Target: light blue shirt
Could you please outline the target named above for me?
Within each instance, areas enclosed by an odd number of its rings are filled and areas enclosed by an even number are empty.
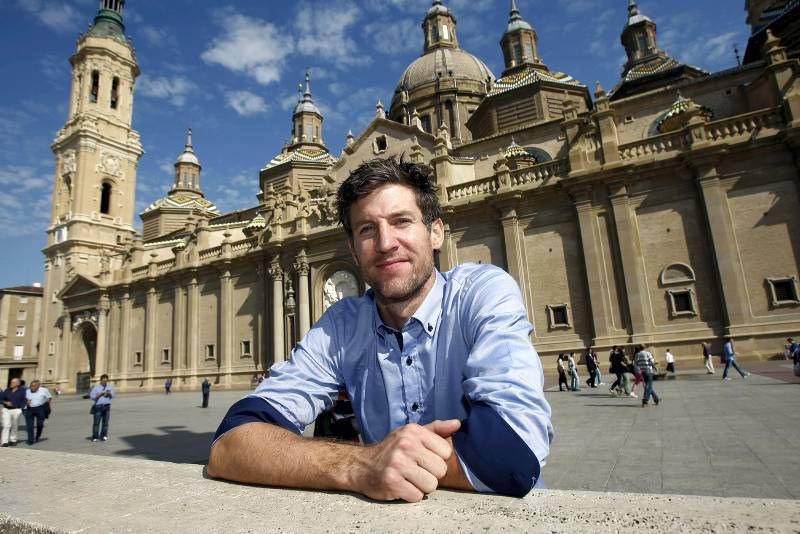
[[[410,423],[426,424],[435,420],[467,419],[469,403],[479,402],[495,411],[544,465],[553,436],[550,407],[544,397],[542,364],[530,340],[533,328],[527,317],[521,294],[515,281],[503,270],[494,266],[465,264],[445,274],[437,273],[435,284],[418,309],[399,333],[384,324],[378,312],[372,289],[360,298],[347,298],[333,305],[313,327],[292,352],[290,360],[272,366],[269,379],[263,381],[250,397],[263,399],[300,431],[331,405],[331,396],[344,387],[349,394],[365,443],[379,442],[394,429]],[[467,469],[467,474],[476,489],[488,489]],[[503,450],[494,450],[488,454],[503,455]]]
[[[39,387],[36,392],[33,392],[29,389],[26,390],[26,400],[29,401],[29,407],[38,407],[43,405],[53,398],[52,397],[47,388],[40,386]]]
[[[725,357],[726,360],[733,359],[735,358],[735,353],[734,351],[732,342],[729,341],[724,343],[723,349],[723,353]]]
[[[111,400],[116,394],[115,390],[111,384],[107,384],[104,386],[98,382],[93,388],[90,393],[90,398],[96,401],[96,405],[100,406],[105,405],[111,405]],[[110,397],[105,396],[101,396],[106,390],[112,393]]]

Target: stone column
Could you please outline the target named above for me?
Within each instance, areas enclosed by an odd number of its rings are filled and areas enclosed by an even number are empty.
[[[452,234],[449,222],[445,219],[443,219],[443,243],[439,253],[439,269],[444,272],[450,270],[455,266],[456,258],[454,251],[452,240]]]
[[[266,371],[269,367],[266,360],[269,349],[267,342],[269,327],[266,323],[269,314],[268,305],[269,301],[268,294],[268,288],[265,279],[268,270],[264,261],[259,259],[256,269],[257,279],[257,301],[256,323],[254,328],[256,339],[253,340],[254,362],[257,362],[261,370]]]
[[[592,204],[591,189],[587,188],[573,192],[574,203],[579,226],[586,277],[590,300],[590,304],[594,333],[594,344],[600,344],[602,339],[610,337],[611,333],[611,307],[610,297],[606,288],[602,259],[603,255],[596,226],[596,216]]]
[[[186,342],[187,358],[186,365],[189,376],[189,386],[196,386],[198,382],[197,374],[198,370],[199,344],[199,290],[196,271],[192,271],[187,284],[187,315]]]
[[[157,358],[156,351],[157,307],[158,298],[155,286],[151,285],[147,290],[145,314],[144,365],[144,371],[146,378],[146,385],[152,387],[154,382],[154,375],[156,367]]]
[[[631,205],[625,183],[617,182],[609,186],[611,193],[610,197],[620,250],[630,321],[630,325],[633,342],[649,342],[648,335],[651,331],[654,321],[649,303],[648,287],[642,263],[641,246],[637,227],[635,221],[635,214]]]
[[[95,374],[97,377],[107,373],[107,367],[108,357],[107,353],[108,347],[107,339],[108,335],[108,314],[110,307],[109,298],[103,294],[97,306],[98,319],[97,326],[97,335],[95,365]]]
[[[70,382],[67,374],[70,366],[72,335],[72,327],[71,316],[68,310],[65,309],[62,316],[61,341],[61,358],[57,360],[58,362],[56,370],[57,382],[66,384],[71,391],[75,384]]]
[[[171,365],[173,370],[178,370],[181,375],[184,375],[186,370],[185,359],[185,346],[186,306],[184,295],[184,290],[180,279],[175,279],[173,293],[173,312],[172,357]]]
[[[510,275],[515,279],[521,290],[529,317],[533,317],[532,312],[533,303],[527,281],[527,276],[525,264],[525,250],[524,237],[520,228],[516,207],[512,206],[501,207],[500,215],[503,231],[507,269]]]
[[[283,272],[278,261],[272,263],[269,270],[269,274],[273,282],[272,301],[273,305],[271,310],[273,321],[273,341],[272,345],[273,353],[273,362],[285,361],[283,317],[284,319],[283,302]]]
[[[129,373],[129,347],[130,333],[128,327],[130,324],[131,300],[130,290],[128,286],[124,286],[120,304],[119,350],[119,367],[118,371],[121,375],[121,379],[127,377]]]
[[[309,266],[306,254],[305,249],[301,249],[294,264],[294,268],[298,276],[297,300],[298,318],[299,328],[298,339],[302,339],[307,334],[310,329],[310,312],[309,277]]]
[[[233,352],[233,306],[232,283],[230,268],[227,266],[220,271],[220,277],[219,281],[220,289],[220,304],[219,308],[220,320],[220,354],[221,380],[224,385],[230,385],[231,379]]]
[[[747,292],[734,232],[733,223],[729,209],[727,196],[722,189],[715,165],[709,162],[694,165],[696,177],[703,202],[705,214],[715,257],[719,288],[724,307],[727,334],[734,334],[735,326],[747,324],[749,317]]]

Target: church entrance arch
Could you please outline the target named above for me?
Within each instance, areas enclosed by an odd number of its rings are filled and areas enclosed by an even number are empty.
[[[70,377],[75,380],[76,392],[88,392],[91,386],[92,377],[95,375],[97,336],[97,331],[95,326],[92,322],[86,321],[78,326],[72,337],[72,346],[70,352],[71,357],[70,368]]]

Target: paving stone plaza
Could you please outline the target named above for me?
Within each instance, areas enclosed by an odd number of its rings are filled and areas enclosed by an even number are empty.
[[[720,370],[713,377],[698,370],[680,370],[676,379],[656,382],[656,390],[663,399],[661,406],[642,409],[638,399],[611,398],[604,386],[594,389],[585,388],[579,393],[558,392],[554,377],[548,376],[547,397],[552,406],[556,437],[544,475],[548,486],[553,489],[800,499],[800,413],[797,408],[799,380],[793,376],[790,361],[744,362],[753,375],[744,381],[735,374],[731,381],[722,381]],[[76,395],[61,396],[54,401],[53,415],[46,425],[44,439],[31,449],[201,464],[205,462],[213,433],[228,407],[246,392],[212,390],[210,407],[202,410],[199,392],[179,392],[171,394],[120,394],[114,403],[108,442],[91,443],[89,402]],[[23,442],[16,448],[28,448]]]

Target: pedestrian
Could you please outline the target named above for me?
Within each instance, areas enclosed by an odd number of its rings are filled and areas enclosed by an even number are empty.
[[[167,378],[164,384],[165,392],[165,394],[169,395],[171,391],[172,383],[172,378],[170,377],[168,378]]]
[[[591,350],[591,354],[595,364],[595,380],[596,385],[605,385],[605,382],[602,381],[602,376],[600,362],[596,351]]]
[[[574,353],[570,353],[568,357],[568,366],[570,370],[571,380],[571,391],[580,391],[580,378],[578,373],[577,364],[574,358]]]
[[[637,345],[635,349],[635,364],[639,369],[644,379],[645,385],[645,390],[642,399],[642,407],[646,407],[649,403],[649,400],[652,395],[655,405],[660,404],[660,399],[653,387],[654,375],[656,371],[655,361],[651,353],[645,349],[644,345]]]
[[[668,347],[665,352],[666,370],[674,375],[675,375],[675,358]]]
[[[708,374],[715,374],[715,370],[713,364],[713,358],[711,352],[711,344],[707,341],[701,342],[703,353],[704,361],[704,365]]]
[[[584,359],[587,370],[588,376],[586,383],[589,387],[593,388],[597,387],[596,379],[597,377],[597,365],[596,360],[592,352],[591,347],[588,347],[586,351]]]
[[[790,359],[796,364],[800,355],[800,343],[796,342],[791,336],[787,340],[787,344],[788,358],[785,359]]]
[[[727,375],[730,367],[733,366],[741,376],[742,378],[746,378],[751,374],[740,367],[735,358],[735,353],[733,345],[732,338],[726,337],[723,349],[723,355],[725,359],[725,367],[723,373],[723,380],[731,380]]]
[[[567,374],[565,356],[563,353],[559,353],[557,361],[557,368],[559,380],[559,391],[564,391],[565,387],[568,392],[570,389],[567,379]]]
[[[636,386],[644,381],[643,373],[636,364],[635,357],[635,353],[634,356],[628,363],[629,372],[634,376],[634,382],[631,388],[631,393],[634,395],[631,395],[635,397]]]
[[[202,394],[202,408],[207,408],[209,400],[211,384],[206,376],[201,384]]]
[[[613,346],[609,358],[611,364],[610,367],[610,373],[614,374],[617,377],[610,387],[610,393],[615,396],[622,391],[624,380],[624,374],[626,370],[623,365],[623,361],[625,358],[624,353],[620,350],[619,346]]]
[[[12,378],[7,389],[0,395],[0,399],[2,402],[2,431],[0,435],[0,446],[4,447],[16,445],[17,441],[18,433],[19,418],[27,405],[26,398],[26,391],[21,385],[20,378]]]
[[[108,374],[103,374],[100,378],[100,382],[94,386],[90,393],[90,398],[94,403],[90,411],[93,416],[92,437],[92,442],[97,442],[98,440],[107,441],[108,437],[108,429],[110,416],[111,402],[116,393],[112,385],[108,384]]]
[[[29,388],[26,393],[26,398],[27,408],[24,413],[26,421],[27,437],[27,444],[31,445],[36,442],[40,441],[44,425],[44,421],[49,415],[50,404],[52,396],[46,387],[42,387],[39,380],[33,380]]]

